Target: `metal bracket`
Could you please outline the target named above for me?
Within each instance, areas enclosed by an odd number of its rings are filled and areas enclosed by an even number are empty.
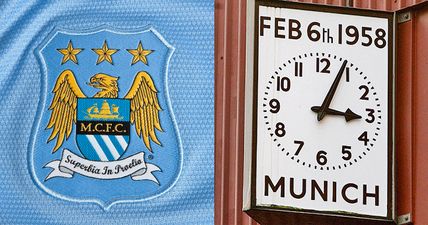
[[[406,11],[408,12],[399,13],[397,16],[397,22],[399,23],[403,23],[411,20],[412,19],[412,15],[410,11]]]
[[[354,3],[353,5],[354,1],[352,0],[346,0],[346,5],[345,3],[346,7],[353,7]]]
[[[411,213],[409,213],[404,215],[398,216],[398,225],[400,225],[411,224],[412,222],[412,220]]]

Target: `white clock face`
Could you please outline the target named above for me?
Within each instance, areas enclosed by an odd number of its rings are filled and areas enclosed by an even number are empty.
[[[387,122],[387,112],[383,110],[388,100],[377,93],[377,88],[364,69],[364,65],[358,65],[343,57],[326,52],[308,52],[291,58],[278,65],[273,73],[258,86],[261,103],[262,115],[258,119],[263,121],[264,127],[258,131],[268,133],[271,139],[273,151],[280,151],[281,155],[302,166],[318,170],[340,170],[354,165],[366,159],[370,154],[379,139],[385,139],[387,132],[384,126]]]
[[[331,11],[314,11],[311,7],[285,2],[277,2],[267,3],[261,0],[255,14],[255,29],[254,64],[249,63],[246,68],[254,73],[248,73],[246,107],[245,141],[246,157],[251,148],[251,157],[252,174],[256,174],[251,187],[255,194],[255,205],[259,207],[276,208],[287,207],[339,214],[343,212],[391,218],[393,159],[393,110],[392,37],[392,19],[389,14],[382,17],[368,15],[341,14],[335,9]],[[296,196],[296,190],[303,195]]]

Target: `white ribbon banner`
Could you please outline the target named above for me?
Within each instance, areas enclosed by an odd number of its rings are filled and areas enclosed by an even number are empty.
[[[124,159],[115,161],[94,161],[88,160],[77,155],[67,149],[64,149],[61,160],[55,160],[48,163],[43,167],[53,169],[45,179],[45,181],[55,177],[72,178],[75,172],[87,177],[99,179],[117,179],[130,176],[132,180],[140,181],[141,180],[149,180],[159,184],[158,179],[151,173],[155,171],[161,171],[160,168],[153,164],[146,163],[144,160],[144,152],[141,152]]]

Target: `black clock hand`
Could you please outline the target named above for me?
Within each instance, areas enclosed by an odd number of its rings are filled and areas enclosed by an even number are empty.
[[[347,122],[348,122],[354,119],[360,119],[363,118],[359,115],[355,113],[350,109],[349,108],[344,112],[343,112],[336,110],[328,108],[325,111],[326,114],[333,115],[344,116],[346,121]],[[310,107],[313,112],[317,113],[319,112],[321,107],[317,106]]]
[[[324,117],[326,114],[326,110],[329,106],[331,102],[337,88],[340,80],[342,76],[346,66],[347,62],[347,60],[344,60],[340,69],[336,76],[336,77],[329,90],[321,106],[320,105],[320,110],[318,111],[317,116],[318,121],[321,121]]]

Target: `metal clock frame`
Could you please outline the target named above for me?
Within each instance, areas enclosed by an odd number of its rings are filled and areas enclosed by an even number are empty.
[[[298,224],[315,223],[318,225],[328,225],[342,223],[349,225],[377,225],[396,224],[395,199],[395,149],[394,144],[395,126],[394,122],[395,100],[395,32],[396,22],[395,13],[351,8],[301,3],[269,0],[249,0],[247,3],[247,48],[245,104],[244,155],[245,164],[244,171],[243,209],[258,222],[272,224]],[[375,17],[388,19],[388,90],[388,201],[387,205],[388,211],[387,216],[383,217],[326,211],[286,209],[274,206],[270,207],[256,206],[256,191],[257,121],[258,65],[258,41],[259,25],[258,21],[259,11],[259,6],[266,6],[333,13]]]

